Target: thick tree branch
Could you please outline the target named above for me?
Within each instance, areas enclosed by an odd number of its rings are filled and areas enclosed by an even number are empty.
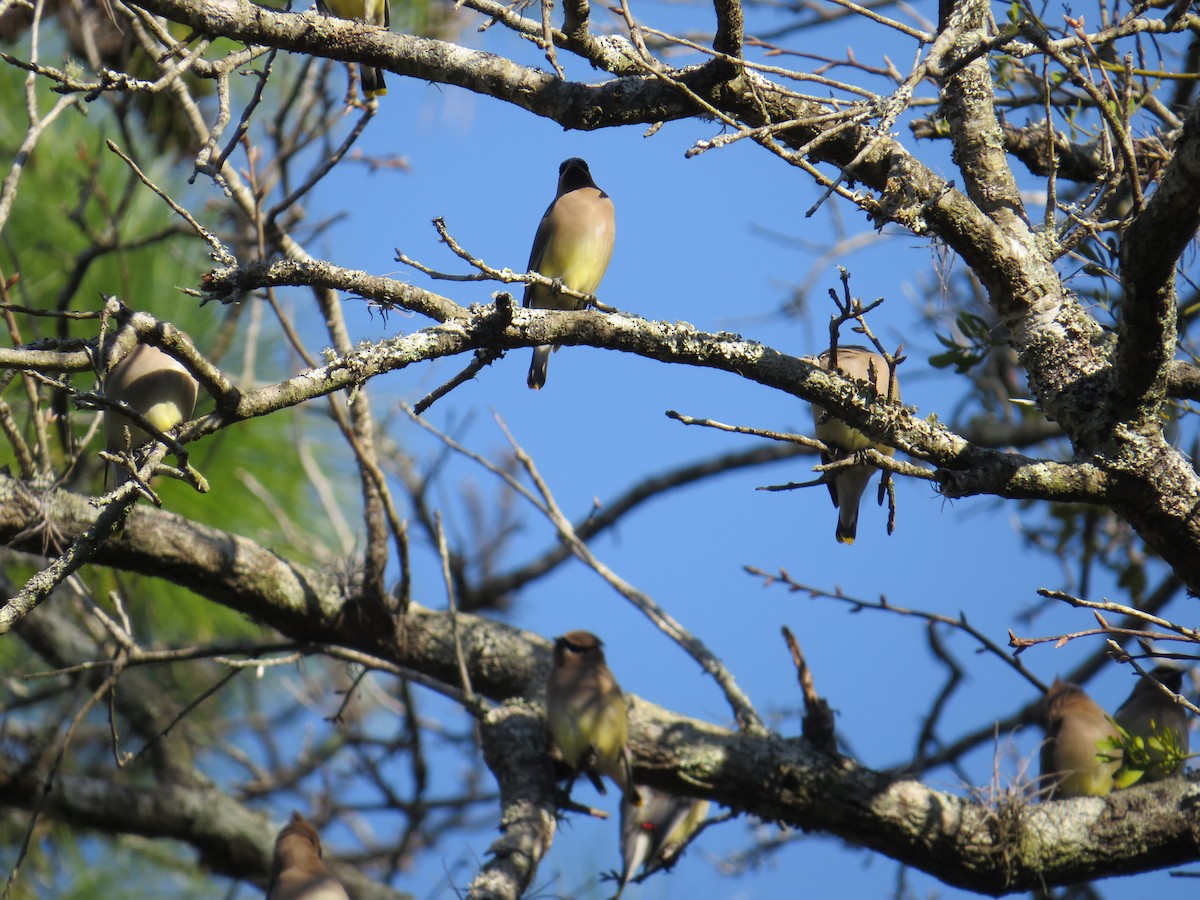
[[[958,63],[955,51],[945,53],[941,61],[943,67],[951,67],[950,74],[942,79],[942,112],[948,120],[956,164],[966,180],[967,193],[985,214],[1010,234],[1018,234],[1024,231],[1025,215],[1019,192],[1006,158],[1000,125],[993,103],[992,79],[987,57],[978,55],[964,65]],[[956,0],[949,16],[949,27],[956,40],[955,50],[971,51],[983,37],[991,15],[989,4],[981,0]]]
[[[1125,289],[1120,308],[1120,338],[1116,359],[1119,375],[1115,386],[1116,414],[1151,429],[1158,425],[1159,407],[1166,390],[1166,371],[1176,351],[1176,308],[1174,270],[1182,252],[1191,243],[1200,224],[1200,105],[1191,110],[1159,185],[1143,211],[1127,229],[1121,246],[1122,278]]]
[[[392,32],[358,22],[311,13],[283,13],[242,0],[225,0],[221,4],[199,3],[189,0],[147,0],[137,5],[153,13],[187,25],[206,35],[219,35],[250,44],[259,44],[314,56],[383,67],[396,74],[439,83],[452,84],[484,95],[503,96],[513,100],[525,94],[540,104],[553,97],[550,104],[566,117],[579,116],[572,127],[590,128],[589,119],[604,105],[599,98],[608,90],[561,80],[556,75],[516,64],[505,57],[466,48],[454,43]],[[618,74],[637,70],[630,58],[634,52],[626,40],[594,40],[587,44],[589,59],[607,71]],[[540,24],[521,18],[522,31],[540,38]],[[591,115],[580,110],[580,101],[589,96],[595,98],[596,107]],[[568,38],[556,31],[556,43],[571,44]]]
[[[518,900],[533,881],[542,858],[548,850],[555,833],[559,794],[555,787],[554,772],[542,710],[514,703],[493,710],[484,721],[481,734],[485,760],[499,783],[501,796],[500,835],[487,850],[491,858],[481,869],[469,887],[467,896],[475,900]]]
[[[918,233],[933,229],[967,261],[983,281],[1026,363],[1034,363],[1031,384],[1046,410],[1079,445],[1094,442],[1097,426],[1087,412],[1095,402],[1094,389],[1088,389],[1086,403],[1076,393],[1086,389],[1079,376],[1092,380],[1107,365],[1100,328],[1065,290],[1020,218],[1019,197],[999,183],[990,186],[983,167],[974,179],[980,201],[997,222],[991,222],[976,205],[867,123],[826,130],[829,107],[776,86],[759,74],[746,70],[729,80],[729,56],[673,73],[663,70],[653,78],[621,78],[594,86],[565,83],[555,77],[522,69],[505,60],[433,41],[375,32],[361,36],[371,47],[353,57],[363,62],[384,65],[401,74],[459,86],[513,103],[570,128],[591,129],[622,124],[658,122],[720,110],[751,128],[796,123],[777,133],[790,148],[805,148],[810,160],[855,168],[847,174],[878,192],[878,200],[865,195],[859,202],[881,221],[896,221]],[[209,33],[320,55],[332,55],[325,23],[314,28],[311,17],[273,13],[239,0],[230,0],[218,7],[179,0],[148,0],[145,7]],[[995,126],[989,99],[983,97],[967,112],[988,132]],[[985,70],[962,78],[983,90],[992,89]],[[1061,350],[1036,346],[1052,340]],[[1014,257],[1014,241],[1025,249]]]
[[[1106,434],[1097,454],[1075,466],[1047,463],[977,447],[935,422],[917,419],[908,409],[887,407],[872,393],[810,363],[732,335],[699,333],[687,325],[647,321],[615,313],[545,311],[516,308],[503,293],[492,306],[472,307],[465,318],[456,317],[434,327],[367,346],[286,381],[247,393],[229,392],[238,401],[234,409],[220,410],[181,429],[180,439],[190,441],[228,425],[365,383],[370,378],[426,360],[485,349],[495,351],[540,344],[587,345],[628,352],[665,362],[720,369],[814,402],[854,422],[861,430],[909,454],[960,474],[942,479],[950,496],[981,493],[1110,504],[1127,518],[1194,591],[1200,587],[1200,520],[1193,500],[1200,492],[1200,476],[1155,430],[1147,434],[1125,428]],[[1070,421],[1095,424],[1097,396],[1103,396],[1107,378],[1079,371],[1095,364],[1093,344],[1081,355],[1075,340],[1052,341],[1053,328],[1043,330],[1038,353],[1055,361],[1072,379],[1059,396],[1075,398]],[[379,287],[392,297],[406,294],[386,284],[325,267],[300,266],[271,270],[281,282],[286,274],[299,283],[348,275],[366,297]],[[454,313],[462,309],[450,301],[438,302],[423,291],[416,300],[422,308]]]
[[[1200,858],[1190,805],[1196,801],[1200,786],[1180,780],[1119,793],[1108,800],[1079,800],[1031,807],[1020,797],[993,807],[930,790],[915,782],[894,780],[842,758],[819,754],[801,739],[745,737],[696,720],[686,719],[634,698],[631,734],[638,780],[678,793],[702,795],[763,818],[835,834],[933,873],[949,883],[991,893],[1030,889],[1041,882],[1056,884],[1122,872],[1140,871]],[[177,580],[199,593],[299,638],[319,631],[324,641],[352,646],[378,645],[377,637],[358,626],[334,578],[288,562],[248,540],[196,525],[157,510],[138,510],[120,540],[106,545],[97,561]],[[475,690],[496,700],[536,696],[543,690],[550,657],[549,643],[540,637],[460,612],[457,621],[462,650]],[[413,606],[405,620],[399,643],[379,655],[451,683],[459,676],[450,615]],[[64,514],[87,517],[87,502],[60,493],[52,497],[55,525],[69,534],[74,525]],[[1063,849],[1063,827],[1082,816],[1089,825]],[[544,841],[544,827],[523,833],[522,841]],[[12,540],[12,520],[0,521],[0,539]],[[191,807],[201,799],[188,795],[175,800]],[[263,852],[259,824],[254,853]],[[9,791],[29,790],[9,780]],[[252,856],[237,866],[259,866]],[[1137,817],[1139,828],[1128,828],[1130,816]],[[14,503],[0,503],[5,515]]]
[[[960,474],[942,479],[950,496],[987,492],[1001,495],[1109,503],[1121,510],[1191,586],[1200,585],[1200,528],[1190,499],[1200,490],[1196,473],[1160,436],[1124,434],[1125,441],[1082,467],[1064,466],[972,446],[939,424],[915,418],[908,409],[887,407],[872,393],[810,363],[735,336],[698,332],[685,325],[640,320],[618,314],[582,313],[518,309],[503,301],[492,306],[473,309],[467,321],[455,321],[366,347],[281,383],[241,395],[235,411],[217,412],[184,428],[180,436],[187,441],[233,423],[364,383],[371,378],[428,359],[486,349],[498,350],[537,344],[588,345],[634,353],[665,362],[721,369],[820,404],[856,423],[865,432],[919,458]],[[1105,472],[1121,475],[1115,483]],[[1146,476],[1148,460],[1155,463]]]
[[[305,285],[367,298],[386,312],[393,309],[406,309],[440,322],[465,317],[466,310],[448,298],[413,286],[402,281],[343,268],[320,260],[273,259],[248,263],[238,267],[217,269],[204,276],[200,287],[211,298],[224,301],[240,300],[246,293],[262,288]],[[0,368],[5,358],[0,354]]]
[[[1167,371],[1167,388],[1169,396],[1176,399],[1200,401],[1200,367],[1182,361],[1176,360],[1171,363]]]
[[[745,71],[730,79],[730,59],[727,55],[680,71],[663,70],[658,77],[625,77],[595,85],[574,84],[491,55],[469,51],[452,44],[367,29],[355,24],[305,15],[276,13],[241,0],[230,0],[217,6],[186,0],[145,0],[144,8],[207,33],[299,52],[384,66],[401,75],[457,86],[512,103],[571,128],[588,130],[627,124],[649,124],[709,113],[705,103],[725,111],[750,127],[796,123],[779,135],[792,148],[807,147],[810,158],[843,167],[857,160],[852,176],[883,194],[885,203],[874,208],[919,231],[926,220],[991,283],[1005,263],[1012,246],[1002,238],[976,244],[988,222],[968,200],[910,157],[896,142],[867,125],[845,127],[825,135],[829,107],[778,87],[757,73]],[[859,158],[869,144],[872,151]]]
[[[733,738],[729,732],[677,716],[639,700],[635,704],[633,738],[641,778],[649,785],[678,794],[710,797],[736,810],[744,809],[764,819],[836,834],[933,874],[949,884],[994,895],[1183,863],[1200,858],[1200,840],[1191,811],[1200,797],[1200,784],[1179,779],[1116,793],[1106,800],[1088,799],[1034,805],[1018,793],[998,796],[984,804],[930,789],[918,782],[892,778],[863,768],[847,758],[821,757],[802,739],[773,737],[763,740]],[[1140,824],[1130,829],[1131,816]]]
[[[733,57],[741,56],[744,34],[744,17],[740,0],[715,0],[714,6],[717,14],[717,29],[714,36],[713,48],[716,52]]]
[[[134,834],[155,839],[171,838],[187,843],[199,852],[201,864],[214,873],[233,878],[243,878],[264,887],[270,871],[274,839],[280,823],[272,823],[264,813],[251,810],[217,789],[161,784],[146,786],[114,784],[112,780],[60,773],[43,809],[49,816],[82,829],[94,829],[110,834]],[[35,768],[23,768],[9,754],[0,754],[0,804],[29,809],[41,792],[43,773]],[[327,857],[326,861],[344,883],[362,900],[407,900],[412,896],[380,885],[349,866],[339,865]]]
[[[589,31],[590,0],[565,0],[563,32],[556,31],[544,0],[541,23],[493,0],[463,0],[515,34],[539,42],[557,70],[555,46],[614,76],[571,82],[490,54],[307,12],[293,15],[239,0],[148,0],[119,10],[147,57],[158,66],[157,81],[117,72],[91,86],[45,66],[32,30],[26,106],[36,112],[35,86],[47,82],[101,99],[169,100],[173,115],[204,147],[196,169],[225,191],[216,206],[240,255],[290,260],[235,266],[223,243],[194,223],[228,267],[204,282],[209,298],[243,301],[261,287],[310,285],[331,321],[334,351],[286,379],[245,392],[170,329],[121,311],[112,345],[127,349],[135,331],[179,355],[216,401],[216,411],[182,430],[186,441],[317,398],[361,391],[372,378],[445,356],[472,353],[480,368],[511,349],[558,342],[626,351],[666,363],[719,370],[818,403],[873,437],[903,449],[915,476],[933,471],[948,498],[990,492],[1005,497],[1080,501],[1114,512],[1200,592],[1200,483],[1193,461],[1163,438],[1164,396],[1200,397],[1191,365],[1176,361],[1174,273],[1200,216],[1196,111],[1182,134],[1185,147],[1122,248],[1125,289],[1116,334],[1096,319],[1108,305],[1082,305],[1068,289],[1060,261],[1093,222],[1056,203],[1052,189],[1039,226],[1026,219],[1009,159],[1052,160],[1059,137],[1042,131],[1043,146],[1017,146],[1000,124],[996,90],[1012,90],[1009,108],[1028,123],[1033,114],[1052,118],[1052,104],[1061,98],[1083,104],[1066,115],[1083,132],[1102,119],[1136,168],[1135,127],[1152,117],[1151,138],[1177,139],[1178,119],[1145,91],[1155,76],[1114,62],[1116,37],[1195,27],[1147,20],[1146,8],[1121,11],[1094,34],[1038,42],[993,33],[984,0],[943,0],[940,34],[905,79],[889,61],[879,70],[849,53],[826,63],[903,85],[892,97],[820,76],[827,98],[803,95],[810,76],[740,60],[745,25],[741,0],[715,0],[717,52],[659,33],[660,49],[703,53],[708,61],[684,69],[649,53],[626,2],[624,12],[633,41]],[[304,215],[293,203],[344,161],[352,137],[326,155],[338,104],[313,77],[284,84],[271,72],[278,50],[377,65],[410,79],[460,86],[577,130],[705,117],[727,131],[711,147],[749,138],[874,217],[937,238],[972,268],[1028,373],[1043,418],[987,440],[1029,439],[1057,430],[1073,447],[1061,461],[985,449],[938,423],[883,402],[853,382],[741,337],[622,315],[518,310],[508,295],[471,307],[398,283],[312,261],[288,232]],[[531,885],[552,839],[556,804],[538,695],[543,691],[550,650],[542,637],[462,613],[455,617],[414,604],[406,613],[382,603],[387,568],[385,511],[396,543],[406,545],[371,445],[373,423],[364,406],[345,433],[358,454],[369,540],[367,578],[297,564],[260,544],[153,509],[136,509],[122,534],[109,534],[118,503],[111,500],[99,523],[86,498],[31,483],[33,473],[54,474],[56,449],[31,389],[35,440],[22,456],[23,483],[0,473],[0,542],[40,558],[60,556],[0,611],[0,624],[48,599],[19,628],[29,648],[59,665],[86,656],[96,667],[59,674],[45,684],[105,690],[121,674],[123,695],[112,693],[112,746],[118,748],[116,720],[151,738],[151,775],[175,792],[85,782],[76,770],[56,784],[49,812],[76,826],[118,831],[111,810],[145,804],[131,829],[147,835],[157,802],[191,815],[196,804],[227,816],[223,823],[198,816],[154,822],[154,835],[181,838],[217,869],[262,881],[272,828],[232,801],[221,806],[192,758],[184,729],[169,732],[193,694],[155,689],[145,672],[104,668],[105,651],[115,639],[121,663],[131,651],[122,626],[106,619],[89,653],[69,600],[50,593],[49,584],[83,561],[171,579],[299,642],[323,641],[317,652],[402,679],[396,741],[348,744],[390,809],[411,813],[406,833],[387,847],[384,879],[446,824],[423,821],[430,809],[457,802],[429,795],[422,740],[429,711],[417,711],[409,686],[468,683],[501,709],[474,710],[480,730],[452,737],[467,744],[477,733],[500,788],[504,832],[472,887],[472,895],[517,898]],[[995,894],[1198,859],[1197,785],[1186,781],[1120,793],[1110,798],[1031,807],[1020,793],[934,792],[802,741],[765,733],[739,736],[634,699],[631,728],[639,780],[730,804],[737,811],[833,835],[929,871],[952,884]],[[0,353],[0,388],[26,369],[54,393],[65,481],[93,464],[73,444],[79,423],[66,414],[69,378],[59,385],[46,374],[98,369],[94,343],[36,344]],[[942,177],[890,135],[899,109],[908,109],[911,92],[932,71],[938,78],[960,171]],[[434,323],[378,343],[356,343],[341,325],[331,290],[350,290],[382,308],[415,311]],[[0,796],[27,808],[51,775],[34,760],[39,735],[22,721],[20,748],[33,760],[19,771],[0,758]],[[463,588],[513,590],[558,563],[549,553],[508,578],[470,586],[466,571],[492,571],[493,560],[460,566]],[[290,766],[273,759],[267,778],[243,782],[276,801],[286,779],[312,776],[332,756]],[[236,118],[229,76],[239,69],[256,81],[236,137],[221,137]],[[124,226],[140,187],[106,192],[105,227]],[[1097,61],[1088,93],[1020,61],[1041,53],[1080,83],[1082,69]],[[394,748],[411,757],[412,800],[377,762]],[[603,528],[664,484],[650,482],[583,527]],[[181,45],[145,9],[194,27],[200,38]],[[138,146],[136,106],[111,104],[124,136]],[[225,35],[251,46],[207,61],[209,36]],[[215,103],[194,102],[195,78],[216,79]],[[6,403],[0,403],[4,429],[19,447],[21,430]],[[375,680],[355,677],[339,717]],[[1075,290],[1090,290],[1096,269],[1076,270]],[[258,762],[237,746],[227,756],[253,772]],[[1021,106],[1046,91],[1045,112],[1029,114]],[[78,282],[58,298],[60,309],[77,304]],[[272,755],[269,725],[249,727]],[[110,819],[101,820],[88,792],[101,793]],[[437,517],[416,489],[416,515]],[[994,84],[988,63],[1010,54]],[[282,94],[277,118],[267,123],[272,94]],[[1085,159],[1059,159],[1055,178]],[[996,398],[1023,392],[1006,379]],[[237,170],[228,156],[244,150],[246,169]],[[381,690],[373,699],[385,709],[396,698]],[[105,735],[92,734],[89,752],[104,748]],[[925,47],[935,37],[903,31]]]

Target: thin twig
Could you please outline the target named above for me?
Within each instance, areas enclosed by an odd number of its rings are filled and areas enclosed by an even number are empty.
[[[569,520],[562,512],[532,459],[516,441],[502,419],[496,414],[496,420],[519,461],[536,487],[543,501],[546,514],[558,532],[560,539],[567,543],[574,554],[638,609],[703,667],[719,684],[732,708],[740,729],[751,735],[764,735],[768,732],[746,695],[741,691],[732,675],[709,649],[647,595],[626,582],[596,558],[584,542],[580,540]]]
[[[797,639],[787,626],[782,626],[782,634],[791,654],[801,689],[805,708],[805,714],[802,720],[802,735],[827,753],[836,753],[837,743],[833,712],[825,698],[817,693],[812,672],[804,657]]]
[[[440,510],[435,515],[435,526],[437,545],[450,613],[452,638],[454,643],[455,659],[459,670],[460,684],[468,701],[475,699],[463,651],[459,628],[457,602],[451,570],[449,554]]]
[[[766,730],[752,706],[718,658],[651,599],[623,581],[595,558],[555,503],[553,497],[528,456],[516,443],[502,421],[497,420],[519,460],[540,491],[536,495],[511,474],[480,455],[464,447],[423,419],[416,416],[406,406],[402,406],[412,419],[452,449],[472,460],[501,479],[514,491],[529,502],[553,523],[561,539],[576,557],[589,566],[691,655],[720,685],[741,727],[749,733],[765,734]]]
[[[1001,647],[969,623],[963,611],[957,619],[941,614],[897,606],[881,596],[880,601],[870,601],[847,595],[838,590],[830,591],[796,582],[782,567],[776,574],[751,566],[745,566],[744,570],[750,575],[763,579],[765,587],[777,583],[784,585],[791,591],[807,593],[812,598],[832,599],[852,606],[854,611],[865,610],[881,611],[947,625],[964,632],[974,639],[988,652],[994,655],[1032,684],[1041,693],[1045,693],[1047,686]]]
[[[683,424],[707,427],[728,432],[762,437],[804,446],[819,452],[829,452],[824,442],[803,435],[778,432],[742,426],[730,425],[713,420],[687,416],[669,409],[665,415]],[[878,468],[906,476],[936,482],[938,477],[935,471],[896,459],[872,449],[861,451],[863,456]],[[758,490],[771,491],[791,490],[825,483],[828,479],[822,478],[806,482],[758,487]],[[828,473],[856,464],[854,459],[815,465],[813,471]]]
[[[53,760],[47,771],[43,786],[33,810],[16,859],[9,874],[1,900],[10,900],[20,868],[27,854],[39,817],[52,790],[56,775],[75,732],[90,711],[103,696],[114,687],[121,674],[119,665],[93,692],[73,717],[58,743]]]
[[[420,416],[432,406],[435,402],[448,394],[462,384],[472,379],[482,370],[503,356],[504,351],[485,349],[476,350],[473,360],[461,371],[449,381],[435,389],[414,405],[413,410],[415,415]]]
[[[190,212],[179,204],[145,175],[139,166],[119,148],[115,142],[109,139],[105,141],[108,149],[124,161],[139,180],[156,194],[202,238],[211,248],[211,258],[220,265],[227,266],[236,265],[236,258],[224,245],[216,235],[205,228],[192,216]]]

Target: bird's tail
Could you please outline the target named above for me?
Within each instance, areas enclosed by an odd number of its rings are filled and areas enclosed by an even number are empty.
[[[835,479],[839,517],[835,537],[839,543],[853,544],[856,537],[860,501],[868,483],[876,470],[872,465],[854,465],[840,472]]]
[[[546,384],[549,357],[553,349],[549,346],[534,347],[531,365],[527,380],[528,387],[535,390],[541,389]]]
[[[839,516],[835,534],[838,543],[853,544],[856,538],[858,515],[858,508],[856,504],[852,506],[848,504],[839,509]]]
[[[639,830],[630,837],[623,847],[623,868],[619,880],[619,889],[613,900],[620,898],[625,888],[633,878],[637,869],[643,865],[649,856],[651,847],[651,838],[648,834]]]
[[[365,98],[370,99],[387,94],[383,68],[363,66],[361,70],[362,90]]]
[[[619,768],[620,780],[616,779],[622,790],[622,801],[634,808],[639,808],[643,806],[644,800],[633,781],[632,756],[628,746],[625,746],[622,751]]]

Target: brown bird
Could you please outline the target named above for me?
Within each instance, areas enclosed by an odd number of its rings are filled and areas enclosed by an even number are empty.
[[[140,343],[110,371],[104,382],[105,395],[110,399],[125,402],[159,431],[166,432],[188,419],[194,410],[198,391],[198,383],[180,362],[156,347]],[[152,440],[152,436],[119,413],[109,409],[104,416],[106,448],[110,453],[118,453],[126,449],[126,428],[129,433],[129,449],[135,449]],[[122,482],[121,474],[117,473],[117,484]]]
[[[841,470],[827,483],[834,506],[839,512],[835,536],[839,543],[853,544],[856,536],[860,499],[877,468],[867,464],[857,464]],[[859,451],[873,448],[889,456],[894,455],[895,449],[873,441],[861,432],[829,414],[815,402],[812,406],[816,435],[831,451],[822,455],[822,463],[827,464],[850,457]],[[882,356],[861,346],[837,347],[837,370],[852,379],[869,383],[881,397],[888,397],[889,367]],[[823,369],[831,370],[830,355],[827,350],[819,356],[819,363]],[[894,401],[900,401],[899,386],[893,375],[891,396]],[[880,486],[879,503],[883,502],[884,488]]]
[[[318,834],[311,824],[298,812],[293,812],[291,820],[279,833],[275,845],[271,877],[267,893],[267,900],[349,900],[348,894],[338,880],[330,873],[321,860],[322,852]]]
[[[618,899],[640,865],[644,874],[663,868],[671,867],[687,842],[705,820],[709,806],[708,800],[678,797],[642,786],[638,788],[644,802],[639,806],[623,800],[621,806],[621,841],[623,864],[618,893],[612,900]]]
[[[528,264],[528,270],[558,281],[564,286],[580,293],[591,294],[595,292],[609,264],[615,239],[615,219],[612,199],[595,184],[586,161],[580,158],[569,158],[560,165],[557,193],[539,223]],[[548,287],[531,283],[526,285],[523,303],[526,308],[573,310],[584,309],[584,302]],[[549,356],[558,347],[540,346],[535,348],[526,384],[534,390],[545,386]]]
[[[1113,777],[1121,764],[1121,751],[1104,746],[1107,739],[1118,739],[1118,731],[1106,713],[1078,685],[1062,682],[1057,678],[1044,699],[1044,724],[1046,736],[1041,749],[1041,773],[1040,786],[1047,800],[1074,797],[1107,795],[1113,788]]]
[[[1184,708],[1174,702],[1149,678],[1140,677],[1132,692],[1114,715],[1115,722],[1133,738],[1141,738],[1149,757],[1149,764],[1139,780],[1149,782],[1158,781],[1176,774],[1182,774],[1182,759],[1189,751],[1188,717]],[[1158,665],[1148,675],[1176,694],[1182,693],[1184,671],[1174,665]],[[1163,754],[1164,741],[1173,748],[1171,754]]]
[[[642,802],[632,781],[632,760],[627,744],[628,733],[627,708],[620,687],[606,664],[600,639],[587,631],[571,631],[555,640],[553,667],[548,680],[546,700],[548,728],[566,763],[577,775],[582,769],[601,793],[606,793],[600,774],[607,775],[621,788],[623,796],[636,805]]]

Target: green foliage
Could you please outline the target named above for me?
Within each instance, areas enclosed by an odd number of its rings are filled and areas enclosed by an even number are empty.
[[[57,900],[96,900],[100,898],[121,898],[125,900],[148,900],[165,897],[189,900],[212,896],[212,882],[199,867],[182,868],[178,858],[155,850],[153,841],[131,837],[99,846],[95,840],[82,837],[65,826],[54,824],[45,829],[41,839],[33,844],[29,858],[24,865],[16,894],[18,898],[53,897]],[[36,892],[27,886],[22,894],[21,883],[37,885]],[[103,864],[97,864],[96,856],[103,853]]]
[[[95,118],[105,119],[102,103],[82,115],[69,110],[55,122],[55,139],[40,141],[25,168],[7,232],[21,238],[0,243],[0,274],[19,277],[10,293],[12,302],[34,309],[57,312],[100,312],[105,293],[183,329],[216,364],[243,359],[247,351],[241,308],[203,307],[177,288],[196,284],[211,265],[206,244],[164,203],[138,181],[124,161],[107,149]],[[303,473],[301,453],[307,453],[333,484],[330,494],[348,501],[347,516],[354,517],[358,494],[348,487],[353,467],[322,462],[330,451],[332,427],[314,411],[269,416],[229,428],[188,446],[191,462],[207,477],[212,490],[203,496],[182,482],[160,477],[152,485],[165,507],[188,518],[253,538],[307,563],[322,562],[319,552],[328,539],[306,527],[315,495]],[[82,572],[98,598],[118,590],[141,633],[165,642],[256,634],[258,629],[236,613],[163,581],[120,575],[104,568]],[[57,475],[69,473],[66,487],[99,495],[105,490],[104,466],[96,455],[104,440],[96,428],[98,412],[77,409],[61,391],[41,386],[36,404],[50,423],[51,461]],[[156,184],[194,209],[202,209],[182,167],[150,148],[127,144],[138,136],[113,132],[113,137]],[[61,339],[95,340],[101,330],[99,320],[17,316],[22,341]],[[11,156],[25,129],[18,69],[0,66],[0,140]],[[270,328],[255,351],[255,372],[230,372],[236,382],[281,378],[287,362],[274,351]],[[35,442],[34,410],[24,390],[9,389],[4,396],[29,443]],[[97,374],[88,372],[67,379],[78,392],[97,388]],[[222,356],[212,353],[222,330],[233,335]],[[202,393],[195,415],[210,413],[213,402]],[[22,563],[9,577],[29,577],[35,570]]]
[[[991,325],[983,318],[968,312],[962,312],[957,317],[956,328],[963,338],[963,342],[940,334],[935,335],[940,344],[947,349],[943,352],[933,355],[928,359],[932,367],[942,369],[953,366],[958,374],[964,374],[984,361],[993,348],[1002,344],[993,337]]]
[[[1151,736],[1132,735],[1114,721],[1120,737],[1108,738],[1098,744],[1101,751],[1096,758],[1103,761],[1122,760],[1122,766],[1113,777],[1117,788],[1123,789],[1137,783],[1149,771],[1169,775],[1180,769],[1189,757],[1185,748],[1181,746],[1174,731],[1168,728],[1161,728],[1151,719]]]

